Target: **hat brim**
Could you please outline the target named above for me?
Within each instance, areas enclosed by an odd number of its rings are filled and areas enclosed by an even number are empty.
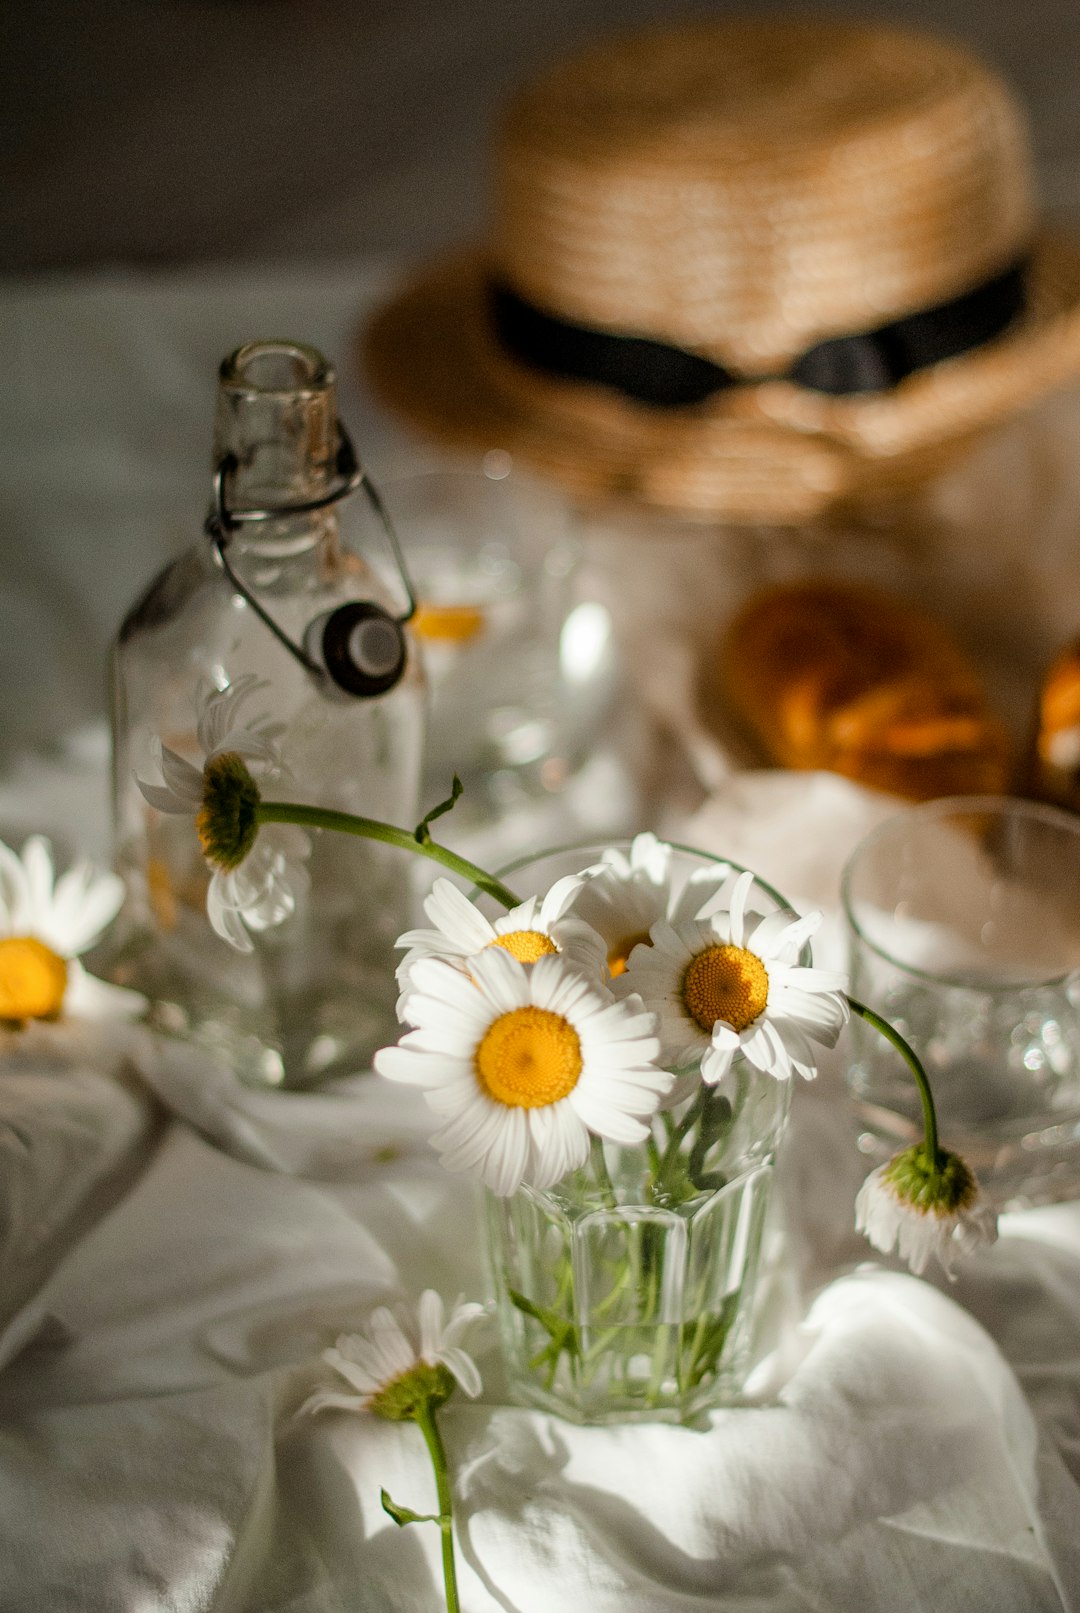
[[[514,361],[496,343],[488,316],[489,263],[480,251],[455,257],[427,269],[377,313],[360,336],[362,364],[383,403],[443,444],[476,450],[501,449],[587,504],[627,501],[666,511],[737,521],[800,521],[894,496],[945,467],[978,435],[1080,374],[1080,245],[1047,233],[1036,241],[1031,258],[1026,311],[1001,337],[962,355],[916,372],[888,392],[834,398],[781,380],[731,388],[696,406],[665,410],[634,402],[603,387],[552,378]]]

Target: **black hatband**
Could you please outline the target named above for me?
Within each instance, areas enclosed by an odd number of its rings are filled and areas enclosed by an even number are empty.
[[[567,322],[532,305],[498,281],[489,288],[493,321],[499,341],[515,358],[552,376],[601,384],[643,403],[666,409],[698,404],[724,388],[784,378],[810,390],[840,396],[887,391],[914,372],[976,348],[1000,335],[1025,308],[1026,259],[946,303],[902,317],[869,332],[829,338],[808,350],[780,376],[737,377],[716,362],[679,347],[639,336],[619,334]]]

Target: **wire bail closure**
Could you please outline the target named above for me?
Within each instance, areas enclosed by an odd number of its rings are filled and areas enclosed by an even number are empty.
[[[214,547],[215,555],[230,583],[282,645],[313,676],[357,697],[383,694],[399,680],[405,668],[406,652],[403,627],[416,613],[417,601],[397,535],[383,500],[361,466],[349,434],[339,418],[336,424],[338,438],[334,484],[316,498],[263,507],[231,508],[227,498],[227,480],[237,467],[235,456],[225,455],[213,473],[213,500],[204,528]],[[396,616],[371,601],[352,601],[309,626],[304,645],[298,644],[283,630],[234,570],[225,552],[230,538],[245,526],[318,513],[346,499],[360,489],[364,493],[385,534],[408,605]],[[315,635],[330,653],[319,660],[310,653],[306,643]]]

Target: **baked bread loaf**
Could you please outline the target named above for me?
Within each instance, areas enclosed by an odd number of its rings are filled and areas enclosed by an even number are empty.
[[[1064,647],[1048,668],[1041,686],[1032,761],[1032,792],[1040,798],[1080,812],[1080,639]]]
[[[978,672],[940,624],[914,608],[876,589],[832,581],[806,581],[774,588],[752,598],[731,623],[721,646],[717,678],[705,691],[706,701],[720,697],[772,763],[796,769],[825,769],[916,801],[952,794],[999,793],[1008,788],[1010,765],[1007,732],[990,710]]]

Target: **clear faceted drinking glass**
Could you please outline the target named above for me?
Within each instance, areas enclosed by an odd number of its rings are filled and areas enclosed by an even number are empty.
[[[943,1141],[966,1157],[999,1207],[1065,1199],[1080,1193],[1080,818],[1053,808],[1009,797],[947,798],[912,808],[885,822],[857,847],[843,875],[843,901],[851,943],[851,991],[894,1024],[924,1060],[935,1095]],[[856,1020],[851,1027],[849,1082],[862,1125],[860,1147],[879,1160],[921,1135],[918,1096],[900,1059],[868,1026]]]
[[[497,815],[530,796],[556,792],[587,758],[614,693],[617,671],[611,620],[604,606],[574,597],[582,546],[568,504],[559,494],[510,470],[509,455],[490,453],[481,469],[437,469],[388,480],[381,490],[407,555],[420,607],[411,626],[422,656],[429,686],[429,718],[424,763],[424,800],[442,800],[455,772],[466,788],[454,825]]]
[[[685,1105],[654,1121],[652,1141],[633,1147],[602,1144],[603,1169],[593,1160],[546,1191],[524,1186],[508,1199],[486,1194],[487,1249],[506,1369],[514,1398],[580,1422],[681,1421],[710,1406],[737,1401],[752,1361],[763,1245],[777,1150],[789,1115],[790,1085],[737,1061],[730,1076],[715,1089],[711,1147],[692,1159],[693,1135],[677,1136]],[[523,897],[548,890],[557,878],[599,861],[603,847],[583,845],[515,864],[501,875]],[[673,860],[676,890],[702,866],[734,867],[695,851],[677,846]],[[772,888],[755,879],[749,906],[770,913],[786,905]],[[666,1160],[664,1191],[655,1189],[657,1161]]]

